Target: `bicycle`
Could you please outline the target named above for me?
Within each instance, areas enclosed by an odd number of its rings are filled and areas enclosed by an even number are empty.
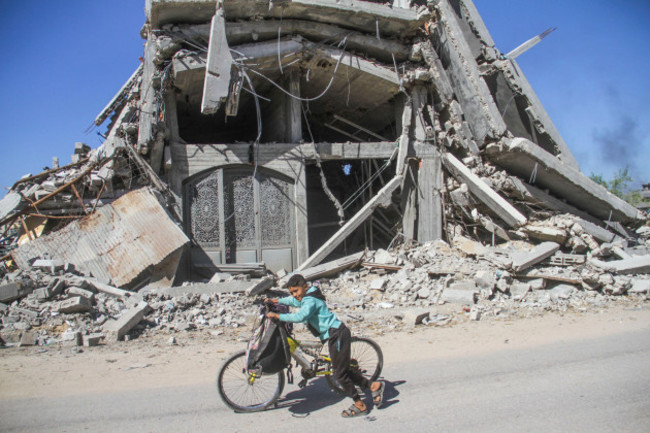
[[[275,404],[282,394],[285,384],[285,371],[289,383],[293,383],[292,367],[291,363],[277,373],[265,374],[247,368],[247,350],[242,350],[235,353],[225,360],[220,369],[217,380],[217,386],[220,397],[226,405],[238,412],[254,412],[264,410]],[[343,396],[344,392],[334,378],[331,359],[328,354],[321,353],[326,345],[318,341],[300,341],[296,339],[290,327],[285,327],[287,331],[287,340],[292,359],[296,362],[296,367],[300,366],[302,380],[297,384],[302,389],[310,379],[324,377],[332,390]],[[383,366],[383,354],[379,345],[372,339],[365,337],[351,337],[351,368],[358,370],[365,378],[372,382],[380,376]],[[253,328],[255,330],[268,309],[265,305]]]

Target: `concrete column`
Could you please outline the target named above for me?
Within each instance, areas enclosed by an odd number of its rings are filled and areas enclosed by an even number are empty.
[[[418,232],[417,240],[422,243],[432,240],[441,239],[443,231],[442,222],[442,211],[443,213],[441,192],[443,185],[443,180],[441,158],[439,150],[435,148],[433,157],[425,157],[421,160],[418,172]]]
[[[153,140],[153,127],[155,120],[155,91],[152,86],[152,80],[156,70],[153,60],[156,50],[156,37],[150,32],[145,44],[143,74],[141,85],[140,98],[140,108],[138,138],[136,149],[140,154],[144,154],[148,153],[150,145]]]
[[[286,143],[298,143],[302,138],[302,124],[301,101],[288,95],[286,96],[285,113],[286,113],[285,117],[287,124],[285,129],[286,133]],[[288,72],[288,91],[293,95],[300,96],[300,82],[301,74],[298,68],[291,68]]]
[[[416,225],[418,214],[417,206],[418,196],[418,186],[416,182],[418,174],[418,166],[419,164],[417,160],[412,160],[408,162],[404,175],[404,180],[401,189],[402,226],[402,232],[404,236],[410,239],[416,239]]]
[[[307,207],[306,164],[303,156],[296,164],[300,164],[297,169],[296,183],[294,188],[295,200],[295,225],[296,229],[295,233],[296,259],[297,262],[294,267],[295,269],[307,260],[309,256],[309,241],[308,230]]]

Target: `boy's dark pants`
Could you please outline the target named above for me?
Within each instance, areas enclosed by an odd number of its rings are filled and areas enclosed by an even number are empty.
[[[351,353],[351,334],[349,329],[343,324],[338,328],[330,328],[329,333],[330,337],[328,341],[329,352],[332,360],[333,372],[334,377],[339,384],[344,389],[346,395],[350,397],[355,401],[361,400],[355,386],[356,385],[364,389],[368,388],[370,384],[360,373],[354,370],[350,369]]]

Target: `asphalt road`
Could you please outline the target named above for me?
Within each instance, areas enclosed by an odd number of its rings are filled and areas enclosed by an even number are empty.
[[[223,405],[210,378],[202,386],[150,389],[118,393],[86,394],[81,390],[77,397],[39,398],[0,401],[0,432],[275,432],[300,431],[336,433],[373,431],[398,432],[650,432],[650,329],[596,339],[556,343],[524,350],[511,350],[505,341],[502,350],[486,355],[411,362],[407,359],[385,365],[384,373],[387,384],[385,407],[358,419],[342,419],[338,413],[349,404],[330,392],[321,378],[302,390],[289,384],[277,408],[256,414],[236,414]]]

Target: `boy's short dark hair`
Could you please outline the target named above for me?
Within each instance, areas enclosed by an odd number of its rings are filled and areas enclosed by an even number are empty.
[[[288,281],[285,285],[286,288],[291,287],[302,286],[306,284],[306,281],[304,277],[300,274],[295,274],[290,277]]]

